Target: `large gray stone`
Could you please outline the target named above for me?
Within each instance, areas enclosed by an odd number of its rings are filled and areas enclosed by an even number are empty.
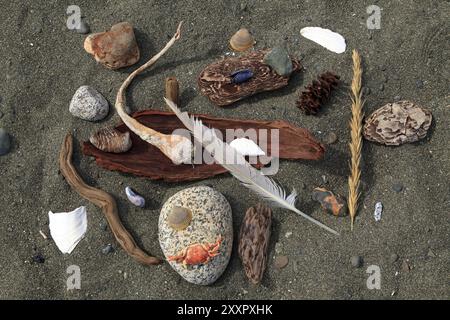
[[[220,235],[223,239],[220,245],[217,256],[211,258],[207,263],[203,264],[190,265],[184,266],[181,262],[173,261],[168,261],[171,267],[186,280],[191,283],[201,285],[208,285],[216,281],[226,268],[231,255],[233,238],[232,219],[231,207],[225,197],[217,191],[207,186],[198,186],[186,189],[177,193],[167,200],[162,208],[159,219],[159,243],[166,258],[179,254],[182,250],[194,244],[214,244]],[[174,206],[186,208],[190,210],[192,215],[192,219],[187,227],[183,230],[175,230],[167,223],[167,219]]]

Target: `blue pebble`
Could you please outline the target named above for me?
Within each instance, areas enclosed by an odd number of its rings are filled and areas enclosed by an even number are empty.
[[[238,84],[246,81],[253,77],[253,73],[251,70],[247,69],[242,69],[244,70],[239,70],[234,72],[230,75],[232,78],[232,83]]]

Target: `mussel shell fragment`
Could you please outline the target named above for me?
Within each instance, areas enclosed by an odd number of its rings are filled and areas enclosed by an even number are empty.
[[[96,148],[105,152],[118,153],[122,153],[127,151],[131,148],[132,144],[129,132],[122,132],[114,128],[103,128],[98,131],[92,135],[89,140]]]
[[[234,72],[230,75],[232,78],[232,83],[233,83],[237,84],[242,83],[252,78],[253,76],[253,72],[249,69],[244,69],[242,70],[238,70]]]

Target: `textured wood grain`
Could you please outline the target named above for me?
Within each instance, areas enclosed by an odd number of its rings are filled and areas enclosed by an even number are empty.
[[[134,259],[140,263],[148,265],[158,264],[162,261],[158,258],[150,256],[137,246],[133,238],[121,223],[115,199],[111,195],[104,191],[93,187],[86,184],[80,176],[72,164],[73,144],[72,134],[68,133],[65,138],[60,152],[59,159],[60,170],[67,182],[79,195],[101,208],[106,218],[110,228],[121,247]]]
[[[83,154],[90,156],[94,156],[98,165],[109,170],[115,170],[153,179],[161,179],[172,182],[199,180],[227,172],[223,167],[217,164],[203,164],[191,166],[187,164],[175,165],[158,149],[142,140],[131,132],[132,147],[128,152],[119,154],[107,153],[96,148],[89,142],[83,142]],[[226,129],[269,129],[279,129],[279,158],[284,159],[297,160],[301,159],[310,160],[318,160],[322,158],[324,153],[324,146],[317,141],[308,130],[297,127],[285,121],[278,120],[272,121],[263,121],[219,118],[196,114],[206,126],[216,128],[224,133]],[[173,113],[153,110],[146,110],[135,113],[133,117],[146,126],[163,133],[171,133],[176,129],[185,127]],[[125,132],[129,130],[123,123],[115,127],[120,131]],[[271,139],[269,134],[267,146],[268,151],[272,150]]]
[[[272,212],[270,208],[262,204],[259,204],[254,207],[249,208],[246,213],[240,230],[238,251],[246,274],[250,281],[255,284],[260,283],[267,265],[269,243],[271,234]]]
[[[287,85],[289,80],[289,76],[280,76],[269,66],[263,62],[264,56],[270,49],[252,51],[248,54],[238,57],[228,57],[207,66],[200,74],[198,78],[198,85],[202,94],[206,96],[215,104],[219,106],[226,106],[245,98],[260,92],[275,90],[283,87]],[[249,68],[253,73],[253,77],[246,82],[237,84],[232,82],[231,74],[236,71]],[[301,71],[301,63],[297,60],[292,58],[293,68],[293,72]]]

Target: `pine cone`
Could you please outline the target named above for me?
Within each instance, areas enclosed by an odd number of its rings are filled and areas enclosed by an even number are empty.
[[[318,80],[314,80],[311,84],[306,87],[304,91],[300,95],[299,99],[296,105],[308,115],[311,114],[315,115],[318,111],[323,103],[328,99],[330,95],[332,90],[336,88],[338,84],[339,76],[331,72],[327,72],[322,74],[318,77]]]

